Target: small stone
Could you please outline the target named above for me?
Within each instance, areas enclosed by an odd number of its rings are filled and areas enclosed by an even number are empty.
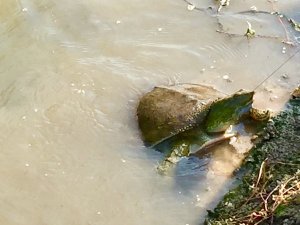
[[[122,21],[118,20],[117,19],[116,24],[120,24],[121,22]]]
[[[257,140],[259,136],[257,135],[252,135],[251,140],[252,141],[253,141]]]
[[[126,161],[125,159],[121,159],[121,160],[124,164]]]
[[[29,167],[29,164],[27,163],[24,165],[27,167]]]
[[[102,213],[99,211],[98,210],[97,215],[100,215]]]
[[[27,12],[28,10],[28,8],[23,8],[22,10],[23,12]]]
[[[157,29],[160,33],[163,29],[161,27]]]

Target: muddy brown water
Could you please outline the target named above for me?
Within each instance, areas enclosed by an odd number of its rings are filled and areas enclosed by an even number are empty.
[[[299,0],[269,2],[257,0],[237,2],[233,1],[228,9],[224,8],[218,17],[213,13],[187,9],[187,3],[181,0],[151,1],[125,0],[68,0],[64,1],[42,0],[1,0],[0,7],[0,178],[0,223],[8,225],[38,225],[42,224],[71,225],[114,225],[118,224],[143,225],[163,224],[168,225],[195,225],[203,221],[207,209],[211,209],[231,184],[229,176],[234,168],[238,166],[241,156],[233,149],[221,145],[210,158],[198,159],[184,159],[173,176],[160,176],[155,169],[163,155],[145,148],[136,123],[135,110],[140,97],[155,86],[186,82],[212,85],[226,93],[231,93],[242,88],[252,90],[298,49],[299,33],[295,32],[285,22],[283,27],[277,17],[265,15],[237,14],[255,5],[259,10],[271,11],[278,10],[299,19]],[[299,82],[299,53],[289,61],[258,89],[255,105],[280,110],[289,93]],[[278,38],[257,38],[248,40],[243,37],[231,37],[215,32],[218,28],[217,18],[227,32],[243,34],[249,21],[257,33],[268,36],[277,36],[284,40],[287,34],[295,46],[283,44]],[[205,8],[213,6],[213,1],[190,1],[198,7]],[[228,76],[231,82],[225,81],[224,76]]]

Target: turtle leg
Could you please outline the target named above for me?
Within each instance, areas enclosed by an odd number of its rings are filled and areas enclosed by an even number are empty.
[[[186,157],[201,150],[210,148],[211,147],[236,135],[236,133],[225,133],[221,135],[210,135],[208,134],[200,128],[196,128],[177,135],[168,141],[168,146],[167,150],[163,151],[166,155],[165,159],[161,162],[157,168],[161,174],[165,174],[184,157]]]
[[[195,153],[199,151],[208,149],[216,145],[237,135],[237,133],[225,133],[225,134],[215,137],[211,137],[206,141],[195,151],[194,151],[190,153]]]
[[[183,157],[189,156],[190,152],[190,147],[188,143],[187,143],[183,140],[182,140],[175,143],[174,143],[173,147],[172,147],[170,152],[165,158],[158,166],[157,168],[160,174],[165,174]]]
[[[219,134],[221,133],[213,134],[209,134],[202,130],[203,129],[198,129],[194,131],[193,130],[188,134],[187,135],[193,140],[190,140],[190,143],[193,143],[190,148],[190,154],[196,153],[197,152],[201,150],[209,149],[209,148],[214,146],[219,143],[229,139],[232,137],[236,136],[238,134],[235,132],[231,132],[229,128],[226,132]]]

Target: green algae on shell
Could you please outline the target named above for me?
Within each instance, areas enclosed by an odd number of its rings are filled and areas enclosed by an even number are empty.
[[[210,110],[205,121],[204,127],[206,131],[210,133],[223,132],[231,125],[237,123],[241,118],[244,114],[249,113],[252,106],[254,92],[249,92],[241,90],[231,95],[217,101],[212,105]]]

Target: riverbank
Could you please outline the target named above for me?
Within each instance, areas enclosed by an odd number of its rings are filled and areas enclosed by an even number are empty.
[[[287,225],[292,224],[300,224],[300,104],[299,87],[287,104],[287,108],[268,123],[265,129],[259,136],[260,141],[255,145],[246,158],[243,165],[237,173],[242,174],[239,185],[227,193],[222,200],[213,211],[209,211],[208,216],[205,222],[206,225],[215,225],[228,224],[232,225],[239,224],[283,224]]]

